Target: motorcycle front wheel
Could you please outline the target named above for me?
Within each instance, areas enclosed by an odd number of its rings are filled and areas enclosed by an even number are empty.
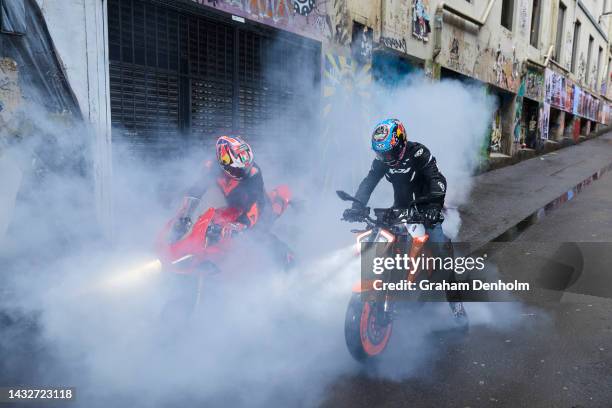
[[[391,336],[393,324],[391,320],[386,321],[382,321],[381,316],[377,309],[378,305],[374,302],[368,301],[363,301],[360,294],[354,293],[351,298],[348,305],[345,320],[345,339],[347,347],[352,357],[361,362],[374,358],[381,355],[387,347]]]

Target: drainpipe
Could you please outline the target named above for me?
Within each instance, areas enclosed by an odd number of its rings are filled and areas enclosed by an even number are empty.
[[[483,26],[484,26],[495,2],[495,0],[489,0],[489,2],[483,13],[480,19],[471,16],[443,2],[438,5],[436,13],[439,11],[443,12],[445,10],[451,14],[462,19],[470,22],[478,26],[479,30]]]
[[[380,0],[380,36],[381,38],[384,37],[384,24],[385,6],[385,1],[387,0]]]
[[[490,0],[481,19],[484,25],[486,22],[490,13],[495,2],[495,0]]]
[[[552,45],[550,45],[549,49],[545,58],[544,66],[547,67],[552,57],[552,55],[554,48],[554,44]]]
[[[435,61],[437,57],[440,53],[442,48],[441,44],[442,40],[442,35],[443,13],[443,8],[438,7],[434,15],[434,23],[433,44],[433,48],[432,61]]]
[[[467,14],[442,1],[438,5],[434,17],[434,30],[433,49],[432,60],[434,61],[441,52],[442,34],[442,29],[444,14],[445,11],[449,13],[460,20],[464,20],[472,24],[476,25],[476,30],[480,30],[485,24],[496,0],[489,0],[488,4],[483,13],[482,17],[478,19]]]

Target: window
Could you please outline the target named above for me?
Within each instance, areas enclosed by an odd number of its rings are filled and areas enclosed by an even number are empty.
[[[576,73],[576,64],[578,56],[578,51],[580,35],[580,31],[581,25],[580,21],[576,20],[574,24],[573,41],[572,45],[571,68],[572,73]]]
[[[596,74],[595,81],[595,87],[598,88],[599,82],[600,72],[602,56],[603,52],[603,48],[600,46],[598,50],[598,55],[597,60],[596,71],[595,76]]]
[[[559,8],[557,22],[557,27],[555,49],[555,58],[557,61],[561,61],[561,56],[563,41],[564,23],[565,19],[566,7],[562,2],[559,2]]]
[[[589,75],[591,62],[593,41],[594,41],[593,36],[589,36],[588,48],[587,53],[587,58],[585,70],[585,82],[589,83]]]
[[[514,0],[502,0],[501,25],[508,29],[508,30],[512,30],[513,17],[514,5]]]
[[[539,33],[540,29],[539,29],[541,10],[541,0],[532,0],[532,10],[530,32],[530,43],[533,47],[538,48],[539,37]]]

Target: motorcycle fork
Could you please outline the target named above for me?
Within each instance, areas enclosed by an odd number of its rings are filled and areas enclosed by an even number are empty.
[[[409,259],[416,259],[423,250],[425,245],[429,238],[429,235],[426,234],[420,237],[411,237],[406,239],[407,242],[410,238],[411,244],[409,255]],[[417,267],[413,270],[409,270],[407,276],[408,281],[413,283],[415,282],[420,271]]]
[[[394,319],[396,312],[395,304],[392,299],[392,295],[388,289],[386,289],[384,295],[383,301],[377,305],[377,316],[376,314],[377,321],[382,322],[383,326],[389,323]],[[384,275],[386,275],[384,280],[391,283],[393,270],[386,270]],[[392,246],[391,248],[391,252],[395,252]]]

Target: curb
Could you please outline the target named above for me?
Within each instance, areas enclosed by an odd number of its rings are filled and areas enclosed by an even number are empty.
[[[547,215],[565,203],[571,200],[583,191],[583,189],[599,179],[604,175],[612,170],[612,162],[607,165],[583,180],[565,192],[541,207],[537,209],[529,215],[488,242],[510,242],[517,238],[520,234],[529,227],[537,223]]]
[[[568,147],[575,146],[585,141],[591,140],[612,131],[612,126],[607,126],[592,132],[587,136],[581,134],[577,142],[570,138],[563,138],[559,141],[547,140],[541,148],[536,150],[532,149],[519,149],[514,155],[500,158],[493,159],[489,158],[483,161],[473,174],[477,175],[516,164],[523,161],[558,150]]]

